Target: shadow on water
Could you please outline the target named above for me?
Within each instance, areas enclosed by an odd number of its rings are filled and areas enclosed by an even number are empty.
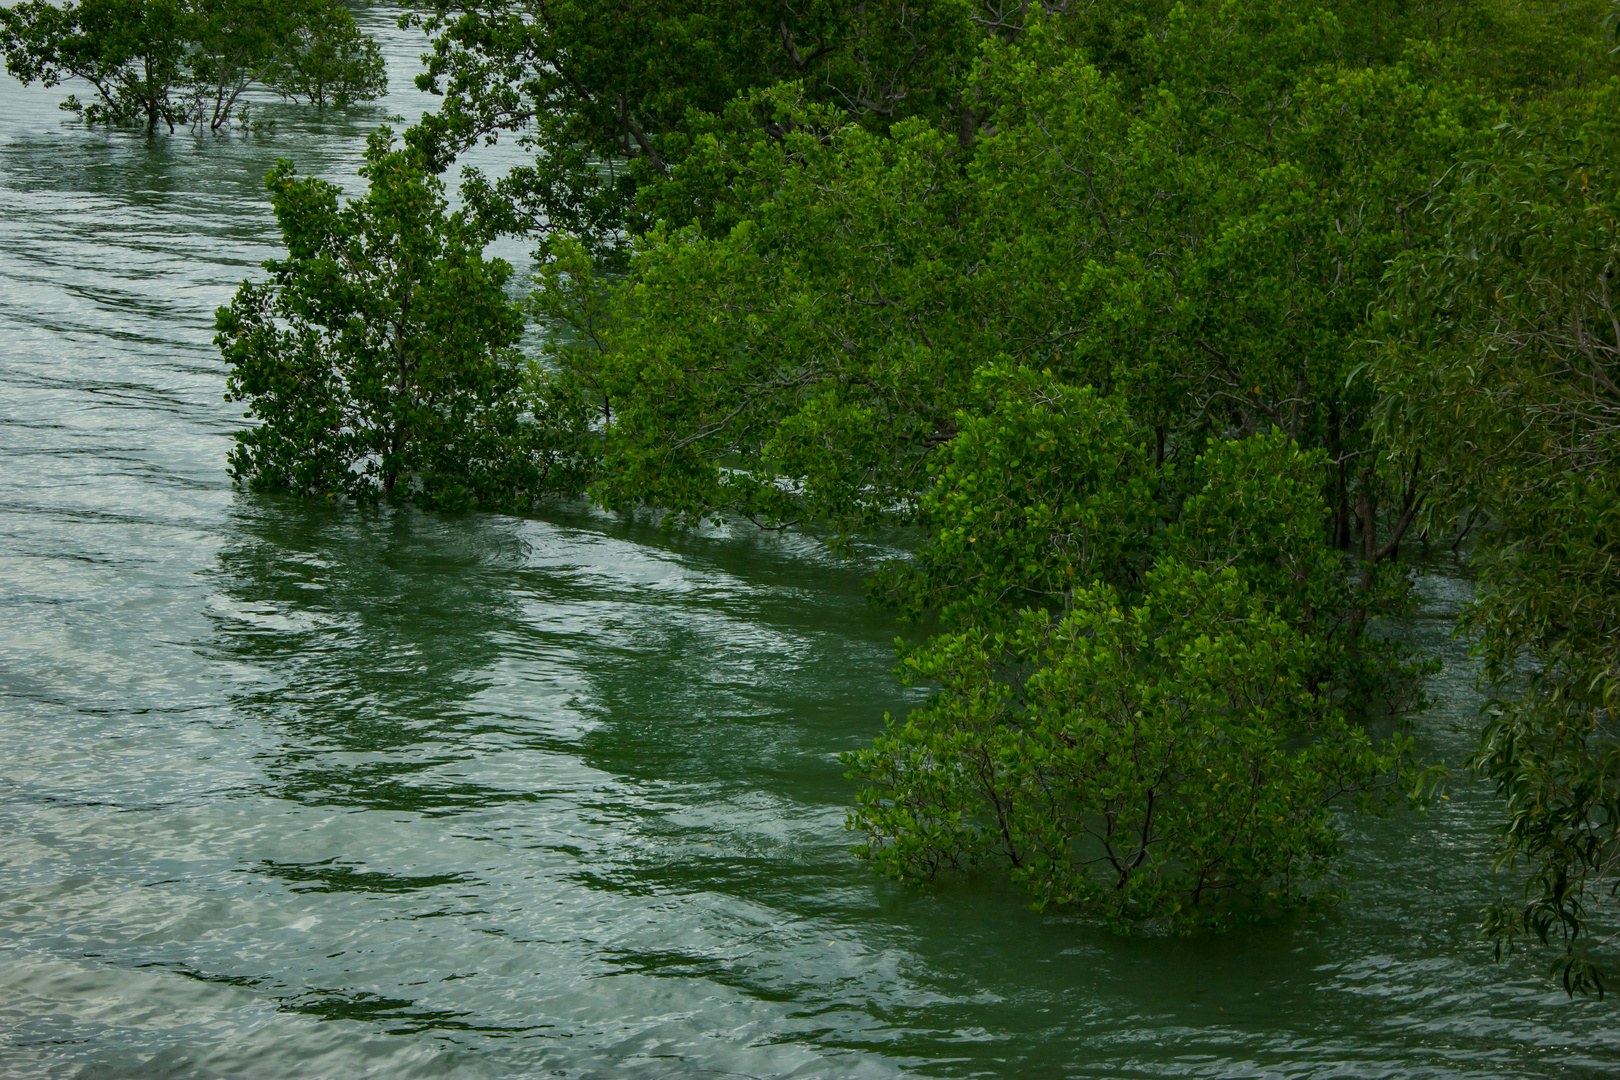
[[[597,537],[596,547],[620,546],[637,560],[619,570],[611,608],[603,608],[589,652],[579,657],[590,681],[592,714],[599,720],[579,741],[581,757],[599,767],[647,781],[703,783],[740,791],[777,793],[799,803],[843,807],[851,794],[836,754],[866,744],[880,729],[885,711],[901,717],[925,696],[902,686],[894,676],[893,639],[908,629],[865,601],[864,580],[889,548],[855,560],[838,559],[812,538],[761,533],[747,526],[731,531],[671,535],[644,521],[595,519],[576,535]]]
[[[310,864],[284,863],[263,860],[253,869],[279,878],[291,884],[290,891],[295,894],[341,892],[357,892],[391,894],[408,893],[451,885],[473,885],[477,881],[468,875],[460,873],[409,876],[359,870],[352,864],[344,864],[333,858]]]
[[[219,556],[220,603],[210,655],[257,673],[253,682],[230,695],[236,714],[273,734],[264,761],[268,794],[291,802],[440,815],[535,797],[529,793],[437,777],[444,766],[470,757],[473,744],[491,732],[490,721],[467,704],[491,684],[486,674],[521,615],[503,580],[524,555],[524,544],[510,524],[494,518],[443,518],[387,508],[359,511],[279,500],[239,503],[234,540]]]

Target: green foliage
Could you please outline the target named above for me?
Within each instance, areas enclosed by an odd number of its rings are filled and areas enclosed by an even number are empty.
[[[1321,694],[1310,692],[1319,643],[1301,635],[1249,592],[1235,568],[1214,573],[1169,561],[1146,574],[1139,604],[1129,605],[1107,584],[1077,591],[1062,617],[1030,610],[1008,635],[971,631],[943,636],[904,660],[910,672],[942,686],[931,703],[846,760],[863,784],[851,824],[868,835],[860,851],[884,871],[903,880],[927,880],[941,869],[990,860],[1004,862],[1041,907],[1059,903],[1099,917],[1119,931],[1152,919],[1183,928],[1223,925],[1270,910],[1328,902],[1337,894],[1308,886],[1336,867],[1342,849],[1328,810],[1337,799],[1354,794],[1368,807],[1407,750],[1401,741],[1378,748]],[[1025,659],[1028,669],[1010,679],[996,670],[1008,651]]]
[[[760,206],[756,220],[742,221],[720,238],[694,227],[659,229],[643,240],[632,278],[622,284],[596,279],[584,249],[566,240],[551,245],[556,262],[541,273],[540,309],[571,327],[578,345],[558,356],[600,403],[607,439],[598,496],[607,506],[657,505],[688,521],[730,513],[770,526],[821,521],[840,534],[911,513],[925,478],[925,455],[952,435],[952,414],[968,393],[972,371],[916,323],[925,310],[944,315],[952,301],[932,264],[915,265],[916,251],[929,252],[948,223],[928,195],[950,177],[947,141],[917,124],[884,139],[855,126],[841,128],[830,146],[805,127],[785,139],[804,164],[787,162],[771,141],[754,144],[759,153],[734,167],[721,142],[709,139],[705,152],[735,181],[736,198]],[[843,238],[837,245],[807,242],[829,234]],[[884,183],[887,199],[872,198],[877,183]]]
[[[407,15],[431,34],[433,50],[418,86],[443,95],[443,104],[413,135],[435,160],[446,163],[463,147],[510,132],[536,153],[534,164],[518,168],[491,189],[486,211],[504,213],[512,226],[565,230],[586,241],[597,255],[615,263],[625,254],[621,230],[640,232],[653,222],[636,204],[639,190],[664,178],[690,151],[693,119],[721,114],[740,93],[795,81],[809,97],[876,131],[910,116],[964,115],[954,74],[969,60],[981,32],[972,20],[979,6],[968,0],[929,0],[906,4],[832,0],[788,4],[770,0],[658,0],[627,5],[599,0],[435,0],[423,15]],[[677,225],[693,219],[666,201],[659,212]],[[768,113],[755,126],[782,134]]]
[[[1463,8],[1457,29],[1479,44],[1463,62],[1465,71],[1511,102],[1522,104],[1553,96],[1565,96],[1606,80],[1616,74],[1616,59],[1609,53],[1614,44],[1604,24],[1613,7],[1611,0],[1494,0]]]
[[[929,464],[935,481],[922,498],[920,518],[930,537],[914,559],[895,563],[874,583],[877,594],[909,615],[938,610],[948,626],[998,626],[1024,608],[1069,610],[1076,594],[1102,580],[1129,592],[1146,567],[1160,520],[1159,482],[1147,459],[1138,427],[1118,401],[1101,398],[1092,388],[1072,388],[1024,368],[990,367],[978,376],[975,394],[994,403],[981,409],[956,413],[957,434]]]
[[[1481,930],[1503,956],[1523,940],[1555,946],[1549,971],[1571,993],[1604,992],[1602,947],[1608,940],[1593,941],[1598,930],[1611,926],[1620,882],[1620,849],[1615,822],[1620,819],[1620,735],[1611,706],[1591,704],[1600,693],[1575,694],[1557,669],[1552,679],[1538,678],[1526,696],[1499,704],[1487,724],[1475,765],[1493,780],[1507,810],[1498,850],[1500,868],[1517,869],[1522,860],[1529,870],[1519,898],[1503,898],[1483,911]]]
[[[272,279],[264,285],[243,284],[230,307],[219,310],[217,342],[230,366],[229,397],[243,400],[260,424],[240,431],[230,464],[237,481],[255,489],[362,500],[385,498],[435,507],[523,508],[545,493],[578,487],[583,417],[567,399],[547,396],[544,376],[528,373],[516,347],[524,326],[521,308],[504,293],[511,267],[481,255],[488,236],[462,213],[447,214],[442,186],[382,128],[370,141],[363,174],[370,182],[368,195],[339,208],[339,189],[316,179],[296,180],[290,163],[280,162],[267,179],[289,256],[266,264]]]
[[[0,12],[0,48],[5,52],[8,71],[26,85],[38,80],[51,87],[67,76],[85,79],[96,89],[97,101],[82,107],[71,96],[66,106],[82,112],[87,120],[129,123],[144,120],[149,130],[164,122],[172,131],[177,120],[184,120],[184,103],[173,99],[183,86],[189,10],[183,0],[100,0],[94,3],[56,6],[47,0],[29,0]]]
[[[1571,991],[1600,988],[1598,970],[1586,948],[1592,929],[1613,919],[1620,820],[1614,811],[1620,764],[1612,711],[1620,700],[1620,587],[1613,570],[1620,547],[1620,488],[1616,473],[1620,407],[1620,319],[1612,285],[1620,259],[1620,176],[1613,166],[1620,149],[1620,84],[1610,83],[1577,108],[1546,108],[1500,130],[1487,152],[1460,165],[1456,185],[1436,207],[1444,241],[1402,260],[1391,273],[1392,307],[1372,371],[1388,397],[1380,413],[1386,437],[1400,451],[1422,454],[1432,473],[1436,516],[1482,521],[1478,555],[1480,594],[1463,625],[1478,641],[1497,700],[1475,764],[1496,784],[1509,809],[1498,852],[1503,866],[1527,863],[1530,873],[1522,900],[1500,904],[1487,914],[1485,930],[1504,949],[1524,935],[1561,943],[1556,966]]]
[[[387,87],[384,60],[375,39],[359,32],[347,8],[333,4],[311,6],[307,20],[292,28],[290,36],[271,54],[273,59],[265,74],[266,84],[283,98],[319,107],[331,106],[341,108],[379,97]]]
[[[771,523],[826,519],[848,527],[912,514],[930,479],[923,460],[950,441],[978,369],[1001,358],[1116,396],[1144,428],[1155,463],[1183,471],[1205,441],[1280,428],[1303,445],[1326,449],[1334,536],[1345,547],[1359,527],[1368,566],[1392,557],[1419,504],[1412,461],[1376,463],[1365,422],[1374,395],[1365,383],[1346,383],[1384,267],[1426,224],[1413,212],[1468,131],[1457,105],[1409,67],[1345,71],[1334,64],[1339,32],[1328,15],[1298,24],[1258,3],[1251,38],[1221,30],[1232,10],[1174,15],[1138,61],[1159,80],[1137,99],[1073,51],[1059,22],[1034,19],[1014,44],[987,46],[971,86],[989,124],[972,146],[918,117],[877,134],[807,101],[795,86],[756,93],[713,122],[693,123],[692,148],[656,196],[702,208],[706,226],[656,229],[641,240],[628,281],[598,306],[599,341],[569,362],[599,388],[614,416],[607,442],[631,467],[608,470],[613,505],[645,501],[691,514],[743,512]],[[571,322],[567,295],[543,300],[548,312]],[[1476,120],[1485,108],[1464,97],[1461,111]],[[698,485],[673,498],[665,479]],[[745,121],[767,115],[777,132]]]
[[[941,869],[1000,861],[1041,905],[1071,905],[1123,930],[1147,920],[1218,926],[1274,908],[1329,902],[1338,893],[1307,886],[1336,867],[1341,848],[1328,807],[1345,796],[1389,795],[1410,750],[1400,737],[1378,748],[1345,712],[1366,710],[1374,696],[1409,692],[1421,670],[1394,648],[1367,640],[1360,623],[1368,598],[1349,580],[1343,555],[1329,547],[1320,479],[1324,459],[1277,432],[1212,445],[1191,465],[1192,490],[1175,500],[1175,483],[1152,467],[1140,432],[1119,403],[1023,369],[988,369],[979,382],[994,406],[963,418],[958,435],[939,454],[936,485],[921,501],[932,536],[916,559],[893,568],[886,585],[914,608],[938,608],[949,631],[902,655],[908,673],[940,685],[932,702],[846,761],[863,787],[850,825],[868,836],[860,851],[893,877],[925,882]]]
[[[259,84],[290,98],[343,105],[380,96],[386,83],[378,45],[358,30],[348,10],[335,0],[86,0],[57,6],[46,0],[30,0],[0,11],[0,50],[4,50],[8,70],[26,85],[36,80],[52,87],[68,76],[86,79],[95,88],[96,100],[84,104],[71,95],[62,107],[80,113],[87,121],[174,128],[180,122],[218,132],[244,116],[243,93]]]

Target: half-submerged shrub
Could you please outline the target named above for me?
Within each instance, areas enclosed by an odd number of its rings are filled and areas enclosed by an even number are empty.
[[[1004,863],[1040,906],[1071,905],[1122,929],[1146,920],[1219,925],[1267,906],[1295,907],[1336,898],[1334,890],[1306,887],[1334,868],[1342,850],[1329,808],[1349,795],[1371,806],[1407,750],[1400,739],[1378,746],[1325,697],[1308,689],[1320,661],[1316,646],[1250,593],[1234,569],[1212,572],[1172,563],[1150,571],[1143,602],[1126,606],[1110,585],[1084,590],[1063,617],[1031,610],[1010,636],[966,632],[942,636],[904,659],[911,673],[941,684],[934,700],[848,760],[863,783],[852,823],[868,836],[860,851],[891,877],[924,882],[942,869],[989,861]],[[1000,665],[1008,650],[1028,658],[1028,671],[1009,673]]]
[[[245,402],[258,425],[239,430],[230,461],[235,480],[251,488],[367,501],[383,498],[434,507],[519,508],[550,492],[576,490],[582,476],[583,417],[577,408],[552,403],[517,348],[524,324],[522,309],[504,291],[512,269],[502,260],[483,258],[486,230],[462,213],[447,213],[442,183],[426,172],[382,130],[372,137],[361,173],[370,183],[368,195],[339,207],[339,188],[318,179],[296,179],[291,164],[281,161],[266,179],[289,254],[265,264],[272,277],[265,284],[244,283],[230,307],[218,311],[216,341],[230,366],[227,397]]]
[[[1341,893],[1326,881],[1342,857],[1334,805],[1387,806],[1411,754],[1404,736],[1376,743],[1357,718],[1370,703],[1407,697],[1422,669],[1367,632],[1367,611],[1394,598],[1358,585],[1343,554],[1330,547],[1321,486],[1325,458],[1277,432],[1212,444],[1180,478],[1150,467],[1141,432],[1111,399],[1022,370],[994,372],[979,384],[995,399],[979,416],[962,415],[960,434],[944,451],[923,514],[939,531],[918,557],[888,575],[889,596],[941,612],[948,631],[901,655],[909,675],[938,685],[936,697],[846,761],[861,790],[849,826],[866,836],[857,851],[894,878],[921,883],[946,869],[999,864],[1043,907],[1056,904],[1098,917],[1119,930],[1154,920],[1183,928],[1223,925],[1261,912],[1330,902]]]

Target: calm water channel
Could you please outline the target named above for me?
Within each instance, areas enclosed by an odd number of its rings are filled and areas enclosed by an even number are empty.
[[[860,602],[863,566],[832,561],[807,542],[718,533],[682,538],[576,510],[523,519],[336,510],[233,493],[222,466],[237,411],[222,401],[223,366],[209,344],[212,310],[275,249],[261,177],[277,157],[351,184],[367,128],[389,113],[414,118],[427,100],[409,88],[419,44],[377,12],[366,18],[387,42],[396,91],[381,109],[322,119],[283,110],[274,135],[203,139],[84,131],[53,108],[60,93],[0,84],[0,1030],[0,1076],[101,1078],[502,1077],[1600,1077],[1620,1072],[1615,1005],[1566,1001],[1525,961],[1498,967],[1470,939],[1476,906],[1498,888],[1483,861],[1491,804],[1466,788],[1428,819],[1354,824],[1355,893],[1337,912],[1207,939],[1123,940],[1061,918],[1039,917],[993,885],[960,884],[923,896],[877,881],[848,855],[842,820],[851,793],[834,755],[872,738],[884,712],[912,704],[891,677],[893,624]],[[1428,611],[1408,631],[1447,654],[1438,707],[1419,729],[1429,755],[1457,759],[1475,710],[1467,667],[1445,630],[1467,587],[1443,568],[1423,582]]]

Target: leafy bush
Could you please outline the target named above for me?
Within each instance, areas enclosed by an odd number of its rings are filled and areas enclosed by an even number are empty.
[[[941,869],[992,860],[1003,863],[1040,906],[1067,904],[1123,930],[1147,920],[1167,920],[1174,926],[1223,925],[1266,909],[1321,904],[1339,894],[1306,886],[1336,867],[1341,848],[1329,807],[1348,795],[1371,807],[1409,751],[1400,738],[1379,747],[1312,683],[1322,662],[1320,642],[1300,634],[1250,591],[1236,568],[1213,572],[1170,561],[1147,573],[1140,603],[1128,606],[1108,584],[1077,591],[1067,612],[1027,611],[1011,633],[966,632],[946,635],[904,658],[909,673],[941,684],[936,699],[847,760],[863,784],[850,824],[868,836],[860,852],[893,877],[922,882]],[[1001,667],[1009,652],[1023,661],[1012,671]]]
[[[261,424],[241,430],[230,462],[235,478],[253,488],[367,500],[385,498],[438,507],[522,507],[546,493],[577,488],[581,477],[584,417],[577,408],[545,396],[543,374],[529,371],[516,347],[523,328],[523,311],[504,291],[512,270],[504,261],[483,259],[487,233],[462,213],[447,214],[442,182],[431,176],[382,129],[370,141],[363,174],[370,182],[368,195],[339,208],[339,189],[318,179],[296,180],[291,164],[281,161],[267,179],[289,256],[266,264],[272,279],[264,285],[243,284],[230,307],[219,309],[217,342],[230,366],[229,396],[244,401]]]
[[[1178,478],[1152,468],[1144,434],[1116,402],[1023,369],[991,369],[978,382],[995,404],[961,420],[959,436],[943,449],[922,514],[935,532],[918,557],[890,571],[887,587],[915,609],[938,609],[950,631],[901,656],[908,673],[941,686],[935,699],[846,761],[862,789],[850,826],[868,837],[858,850],[895,878],[923,882],[943,868],[999,861],[1041,904],[1073,905],[1122,929],[1147,920],[1219,926],[1266,909],[1327,902],[1338,892],[1306,887],[1336,867],[1341,848],[1329,807],[1347,797],[1366,807],[1386,805],[1411,755],[1400,735],[1376,746],[1357,721],[1375,702],[1411,708],[1423,666],[1365,632],[1369,603],[1394,598],[1361,588],[1342,553],[1330,547],[1321,490],[1326,458],[1275,432],[1210,445],[1189,470],[1191,488],[1177,497]]]

